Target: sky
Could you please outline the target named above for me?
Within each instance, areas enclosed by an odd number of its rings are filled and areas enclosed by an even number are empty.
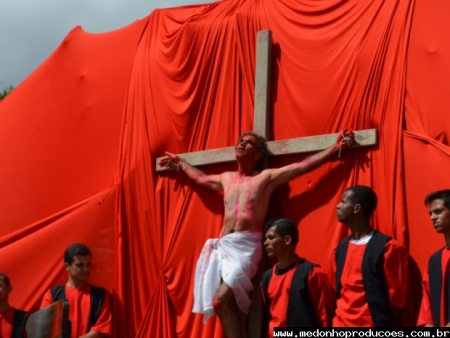
[[[60,44],[68,33],[75,27],[79,25],[87,32],[96,33],[112,31],[123,27],[147,16],[156,8],[166,8],[194,4],[215,2],[213,0],[0,0],[0,92],[11,85],[16,87],[44,61]]]

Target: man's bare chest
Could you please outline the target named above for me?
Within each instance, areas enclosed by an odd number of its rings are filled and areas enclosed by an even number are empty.
[[[265,186],[263,181],[258,178],[254,177],[249,177],[242,179],[231,179],[225,184],[224,189],[224,200],[225,204],[237,202],[237,201],[246,203],[255,201],[259,200],[264,193]]]

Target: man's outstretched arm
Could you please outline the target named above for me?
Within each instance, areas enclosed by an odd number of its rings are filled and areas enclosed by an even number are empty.
[[[279,168],[270,170],[270,175],[271,183],[277,186],[283,184],[300,175],[308,172],[318,167],[330,159],[333,155],[337,153],[342,149],[346,148],[354,144],[355,137],[353,131],[346,129],[340,133],[334,145],[322,151],[312,155],[300,162],[293,163],[289,165]]]
[[[164,167],[168,169],[175,169],[180,172],[184,171],[185,173],[191,180],[200,185],[207,188],[219,191],[219,190],[223,190],[223,187],[221,179],[221,175],[207,175],[198,169],[191,165],[185,160],[181,158],[177,155],[169,152],[165,152],[167,156],[162,159],[159,164]]]

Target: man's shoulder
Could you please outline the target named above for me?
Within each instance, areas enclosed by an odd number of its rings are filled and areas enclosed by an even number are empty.
[[[392,237],[385,234],[380,233],[379,234],[383,235],[386,239],[386,241],[385,246],[387,250],[389,248],[395,251],[406,251],[406,247],[403,245],[396,239]]]
[[[49,293],[53,295],[56,293],[63,291],[65,291],[66,285],[68,284],[63,284],[55,286],[49,288],[47,291],[47,293]]]
[[[441,253],[447,252],[446,247],[445,245],[444,247],[440,248],[431,254],[430,257],[436,255],[443,254]]]
[[[232,176],[236,175],[237,171],[225,171],[223,172],[218,175],[228,176]]]
[[[15,308],[12,308],[13,311],[15,316],[23,317],[28,315],[28,312],[27,311]]]
[[[1,313],[4,318],[7,317],[13,316],[18,310],[19,312],[19,310],[13,307],[9,307],[6,311],[1,312]]]
[[[108,292],[106,289],[100,286],[98,286],[88,283],[87,285],[90,287],[91,291],[93,290],[97,291]]]
[[[109,291],[102,287],[91,285],[93,284],[89,284],[90,288],[90,293],[95,297],[101,298],[110,297],[110,295]]]
[[[94,285],[89,283],[88,284],[91,288],[102,289],[107,290],[103,288],[104,287]]]
[[[342,247],[347,245],[351,238],[351,235],[349,235],[345,237],[338,242],[335,246],[335,250],[336,252],[339,248],[343,248]]]
[[[266,290],[270,281],[272,277],[273,271],[273,267],[270,268],[263,272],[261,279],[261,284],[264,290]]]
[[[22,327],[20,328],[25,328],[26,323],[28,316],[28,312],[19,309],[13,308],[13,326],[17,328]]]
[[[223,179],[228,179],[233,177],[236,173],[236,171],[226,171],[219,174],[219,176]]]
[[[305,258],[301,257],[299,261],[299,264],[297,265],[301,265],[302,264],[310,266],[312,268],[321,268],[320,265],[312,261]],[[298,266],[297,267],[298,269]]]
[[[296,272],[302,270],[309,273],[309,275],[314,274],[319,274],[324,273],[325,275],[325,272],[322,267],[318,264],[302,257],[301,257],[298,264],[295,268]]]
[[[431,254],[428,259],[428,263],[427,265],[433,264],[433,262],[437,264],[440,264],[442,260],[445,260],[448,253],[445,246],[444,246]]]
[[[273,265],[272,267],[265,270],[262,275],[262,278],[269,276],[273,273]]]
[[[384,253],[389,252],[394,253],[398,252],[407,253],[407,251],[404,245],[403,245],[397,240],[391,236],[388,235],[377,230],[374,230],[374,232],[369,242],[372,247],[375,245],[381,249],[382,246],[384,246]]]
[[[48,293],[54,294],[56,292],[58,292],[65,291],[68,284],[66,283],[67,284],[63,284],[51,287],[47,290],[47,294]],[[87,287],[89,287],[91,291],[93,290],[95,291],[109,293],[105,288],[93,285],[89,283],[87,285],[82,288]]]
[[[49,290],[60,288],[64,287],[68,284],[66,283],[64,284],[62,284],[50,287]]]
[[[259,176],[270,175],[278,169],[276,168],[266,168],[262,170],[257,173],[256,176]]]
[[[392,237],[378,230],[373,230],[373,236],[377,236],[388,239],[393,239]]]

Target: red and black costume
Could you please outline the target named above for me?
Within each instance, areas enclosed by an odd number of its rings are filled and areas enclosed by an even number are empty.
[[[8,310],[0,313],[0,337],[22,338],[26,336],[25,329],[26,322],[27,318],[27,312],[10,307]]]
[[[276,265],[264,273],[262,279],[262,287],[264,302],[264,314],[263,329],[267,334],[268,337],[273,337],[273,327],[324,327],[330,325],[333,311],[333,289],[329,280],[325,272],[319,266],[308,261],[302,258],[297,258],[296,262],[286,268],[281,269]]]
[[[407,279],[408,273],[407,266],[408,256],[406,250],[393,239],[375,230],[373,233],[366,237],[366,241],[358,244],[351,241],[351,235],[339,243],[335,254],[336,307],[332,325],[336,327],[385,327],[392,326],[391,308],[402,308],[406,302]]]
[[[423,290],[423,294],[417,325],[420,326],[430,324],[440,328],[450,322],[450,279],[448,278],[450,266],[450,250],[446,248],[443,248],[434,253],[430,258],[427,266],[424,272],[422,282]]]
[[[66,284],[49,289],[46,293],[41,304],[41,308],[45,307],[58,300],[67,300],[69,303],[69,319],[71,327],[71,337],[79,337],[91,331],[94,331],[110,335],[111,333],[111,315],[109,294],[105,289],[92,286],[88,284],[84,287],[80,288],[74,288]]]

